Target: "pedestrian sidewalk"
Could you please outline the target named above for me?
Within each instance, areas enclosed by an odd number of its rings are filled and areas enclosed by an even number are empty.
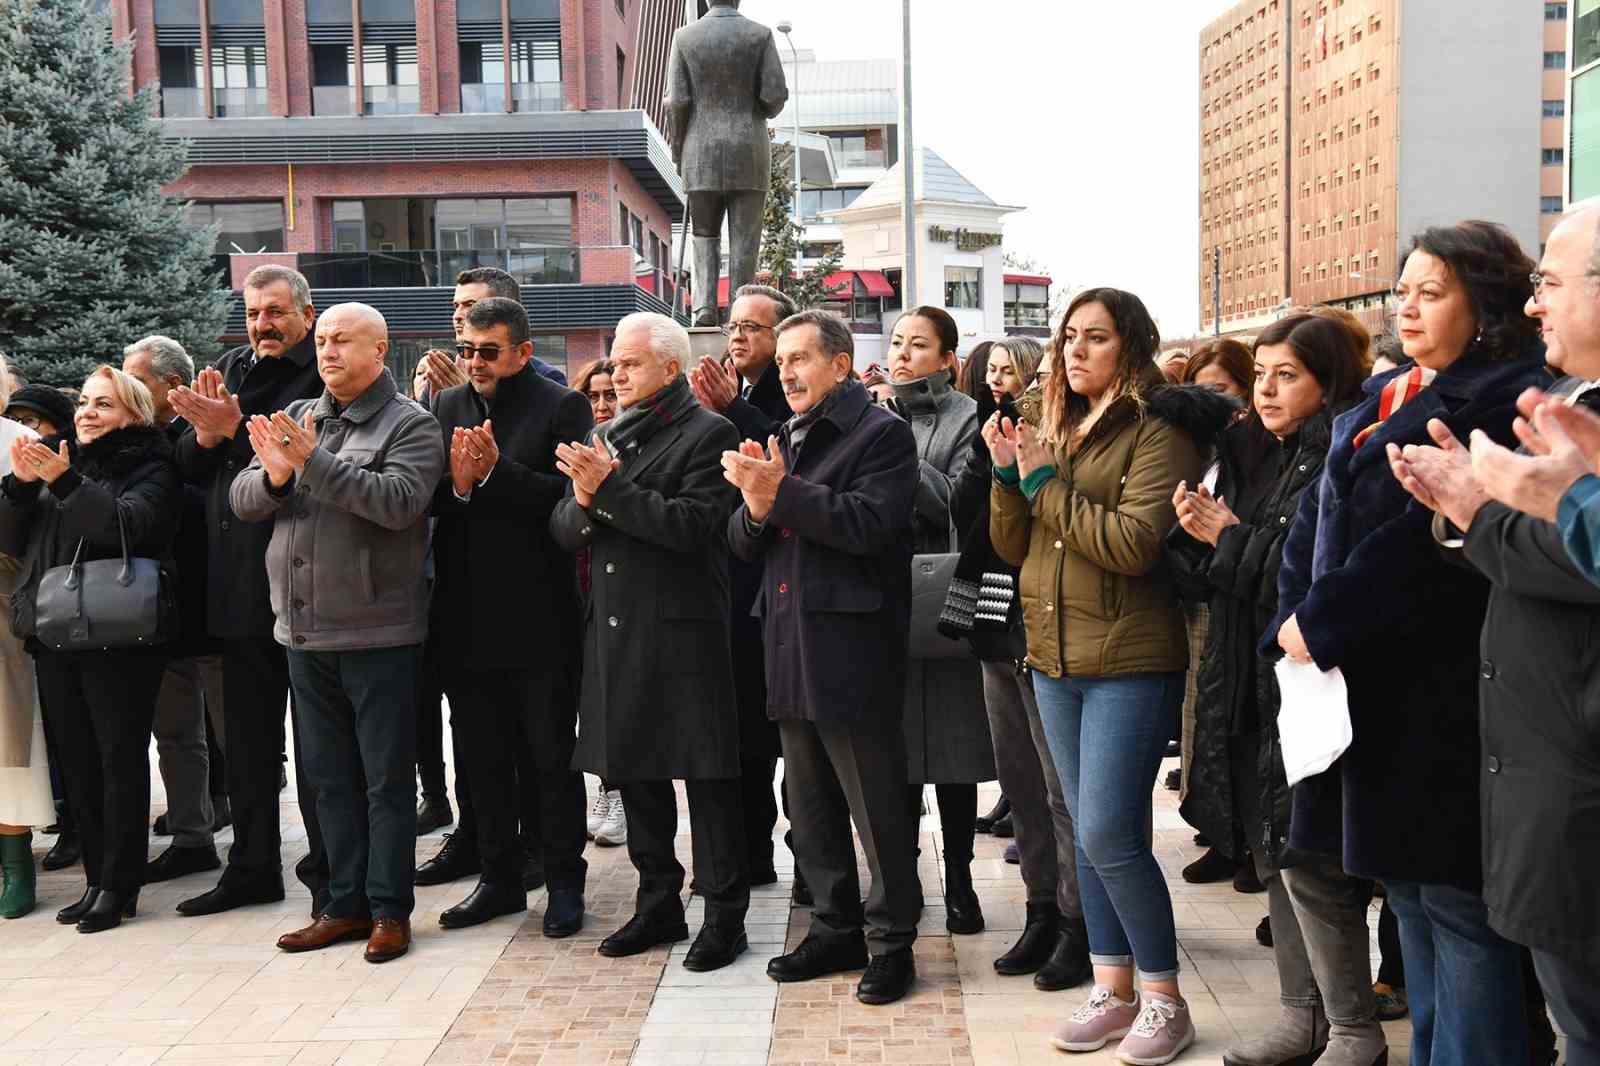
[[[527,919],[508,916],[472,930],[444,932],[437,915],[465,895],[471,882],[418,889],[414,947],[406,957],[377,967],[364,962],[360,943],[295,956],[276,951],[276,937],[307,922],[310,898],[289,872],[304,849],[304,834],[291,790],[282,795],[288,900],[208,918],[180,918],[175,903],[211,886],[212,873],[146,887],[135,919],[116,930],[87,937],[54,922],[54,913],[81,893],[82,866],[40,877],[40,909],[23,919],[0,923],[0,1066],[145,1066],[156,1062],[240,1066],[546,1066],[610,1063],[640,1066],[764,1066],[771,1064],[905,1063],[944,1066],[1115,1062],[1113,1051],[1071,1056],[1050,1049],[1048,1032],[1087,992],[1037,993],[1028,978],[999,978],[990,966],[1023,927],[1024,896],[1017,870],[1001,859],[1006,841],[980,835],[973,872],[989,928],[975,937],[951,937],[944,929],[936,804],[921,822],[922,878],[928,902],[917,947],[918,983],[908,999],[886,1008],[865,1007],[853,999],[854,977],[779,987],[765,976],[766,959],[803,937],[807,912],[788,906],[792,859],[778,843],[779,884],[754,890],[748,923],[751,951],[733,966],[713,974],[692,974],[680,966],[687,942],[623,961],[600,958],[594,947],[630,915],[635,879],[624,848],[589,848],[588,922],[582,935],[558,942],[539,935],[545,892],[530,893]],[[1217,1066],[1229,1041],[1263,1030],[1278,1012],[1272,952],[1257,945],[1252,934],[1265,910],[1265,896],[1240,896],[1228,885],[1186,886],[1179,870],[1200,854],[1176,812],[1175,795],[1158,787],[1154,796],[1158,855],[1173,890],[1184,986],[1200,1034],[1180,1063]],[[1388,1026],[1393,1062],[1406,1062],[1410,1028],[1403,1021]],[[679,854],[688,864],[688,818],[680,818]],[[418,857],[430,856],[440,841],[437,833],[418,841]],[[153,775],[155,814],[164,807],[160,778]],[[995,785],[981,790],[980,810],[993,804]],[[700,903],[690,904],[690,934],[698,927]],[[151,839],[153,857],[167,842]]]

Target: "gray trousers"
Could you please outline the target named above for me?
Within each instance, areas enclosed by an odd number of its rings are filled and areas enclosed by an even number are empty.
[[[1275,873],[1258,859],[1257,868],[1268,889],[1275,958],[1279,974],[1282,1004],[1293,1006],[1311,1006],[1320,1001],[1330,1023],[1340,1026],[1377,1029],[1367,913],[1372,897],[1371,882],[1346,875],[1335,862],[1307,862]]]
[[[174,845],[182,847],[212,847],[214,812],[211,796],[207,739],[207,715],[209,710],[219,734],[220,747],[223,711],[220,656],[201,656],[170,660],[162,677],[152,731],[157,743],[159,768],[168,799],[167,819]]]
[[[1072,819],[1066,805],[1056,768],[1046,743],[1030,675],[1009,663],[983,662],[982,667],[984,693],[999,783],[1005,796],[1011,801],[1012,823],[1029,904],[1055,902],[1062,915],[1075,922],[1082,920]]]
[[[730,303],[737,288],[755,281],[767,192],[765,188],[758,190],[731,190],[723,192],[689,192],[694,252],[693,268],[694,320],[697,326],[715,325],[719,323],[718,291],[721,268],[721,231],[726,217],[729,234],[728,267]]]

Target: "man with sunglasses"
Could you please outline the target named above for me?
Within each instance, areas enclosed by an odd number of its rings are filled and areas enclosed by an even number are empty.
[[[458,349],[468,380],[432,397],[448,455],[448,474],[435,493],[433,640],[476,818],[476,849],[482,863],[478,885],[464,901],[440,914],[444,928],[463,928],[526,909],[524,843],[518,832],[519,762],[533,766],[538,794],[539,832],[549,896],[543,926],[546,937],[568,937],[582,928],[586,871],[584,789],[581,775],[571,769],[576,709],[564,694],[580,628],[575,561],[552,541],[547,521],[568,485],[555,466],[556,444],[588,438],[593,422],[586,398],[542,377],[530,364],[532,349],[526,312],[515,300],[493,297],[476,302],[465,315]]]

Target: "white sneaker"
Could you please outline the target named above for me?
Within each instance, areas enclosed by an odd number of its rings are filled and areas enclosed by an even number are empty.
[[[597,792],[593,805],[588,812],[586,829],[587,837],[592,840],[609,814],[611,798],[618,793],[601,790]]]
[[[593,838],[596,844],[603,846],[620,846],[627,842],[627,828],[624,805],[619,791],[613,791],[606,794],[608,809]]]

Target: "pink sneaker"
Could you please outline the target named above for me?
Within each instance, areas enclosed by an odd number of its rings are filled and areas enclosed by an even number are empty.
[[[1142,1009],[1118,1050],[1118,1059],[1133,1066],[1162,1066],[1171,1062],[1194,1042],[1195,1032],[1186,1002],[1152,991],[1144,996]]]
[[[1096,985],[1087,1001],[1077,1008],[1065,1023],[1059,1026],[1051,1038],[1052,1046],[1064,1051],[1081,1052],[1099,1050],[1109,1042],[1127,1035],[1139,1014],[1139,993],[1135,991],[1132,1001],[1122,1001],[1115,996],[1113,989],[1102,985]]]

